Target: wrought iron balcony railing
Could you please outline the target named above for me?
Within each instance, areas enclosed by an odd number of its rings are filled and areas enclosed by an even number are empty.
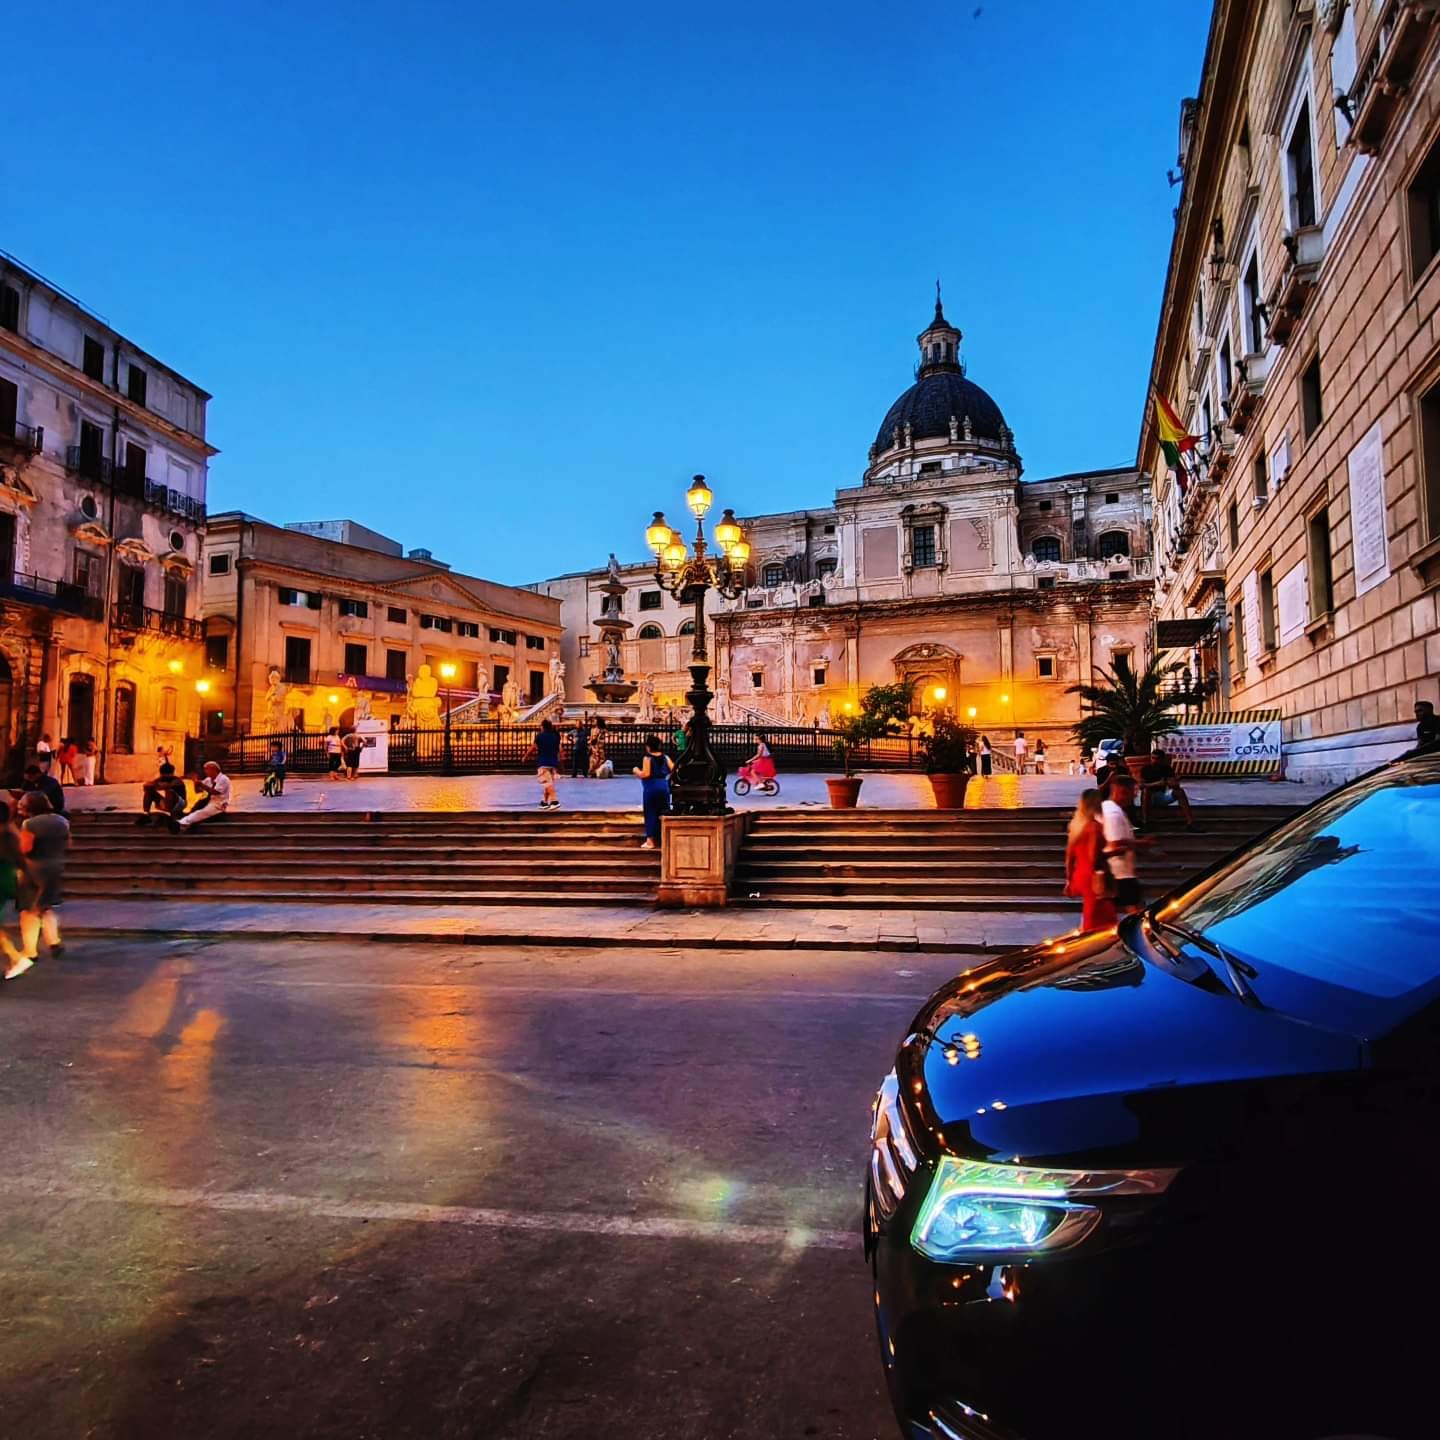
[[[116,629],[128,631],[151,631],[192,640],[203,638],[203,622],[184,615],[120,600],[113,608],[112,617]]]
[[[17,421],[0,430],[0,443],[28,454],[37,454],[43,449],[44,435],[44,427],[26,425]]]
[[[95,619],[103,618],[103,603],[98,597],[92,596],[80,587],[66,582],[16,572],[10,580],[0,580],[0,601],[6,600]]]

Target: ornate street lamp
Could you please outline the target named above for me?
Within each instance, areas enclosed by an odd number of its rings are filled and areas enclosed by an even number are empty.
[[[724,773],[709,745],[710,719],[706,710],[713,697],[707,683],[711,667],[707,661],[705,603],[706,592],[713,588],[727,599],[736,599],[746,591],[750,546],[731,510],[726,509],[714,529],[719,554],[710,554],[702,523],[715,498],[703,475],[695,475],[685,499],[698,524],[691,549],[665,521],[663,514],[657,511],[646,531],[646,542],[656,555],[656,580],[661,588],[694,607],[693,641],[689,667],[693,687],[684,695],[692,708],[690,723],[691,738],[676,770],[673,798],[674,813],[696,815],[726,813]]]

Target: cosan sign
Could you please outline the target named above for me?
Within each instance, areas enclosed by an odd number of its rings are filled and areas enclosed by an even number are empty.
[[[1163,737],[1161,743],[1174,759],[1208,770],[1212,767],[1235,768],[1237,773],[1252,773],[1280,768],[1282,756],[1282,727],[1278,717],[1261,719],[1229,719],[1218,717],[1209,723],[1185,725]]]

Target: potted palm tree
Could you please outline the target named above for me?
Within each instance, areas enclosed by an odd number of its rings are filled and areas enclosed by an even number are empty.
[[[834,725],[836,736],[833,747],[844,771],[841,777],[826,778],[831,808],[856,808],[862,780],[852,774],[854,755],[859,746],[891,732],[909,712],[912,683],[901,681],[886,685],[872,685],[861,699],[858,712],[842,716]]]
[[[947,711],[935,714],[931,731],[919,739],[937,809],[963,809],[970,773],[970,757],[976,737],[976,731],[960,725]]]
[[[1105,683],[1071,686],[1066,693],[1081,695],[1083,715],[1072,731],[1077,739],[1098,749],[1101,740],[1120,738],[1127,766],[1137,779],[1156,738],[1179,728],[1172,712],[1181,697],[1163,695],[1161,688],[1165,676],[1176,667],[1163,667],[1157,657],[1139,675],[1132,669],[1128,655],[1117,655],[1112,671],[1099,671]]]

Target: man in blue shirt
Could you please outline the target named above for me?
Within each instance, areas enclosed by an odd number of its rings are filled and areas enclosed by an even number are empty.
[[[549,719],[541,720],[540,730],[536,737],[534,749],[537,767],[537,775],[542,787],[542,798],[539,808],[547,810],[559,808],[559,802],[555,787],[556,774],[559,764],[561,734]]]

